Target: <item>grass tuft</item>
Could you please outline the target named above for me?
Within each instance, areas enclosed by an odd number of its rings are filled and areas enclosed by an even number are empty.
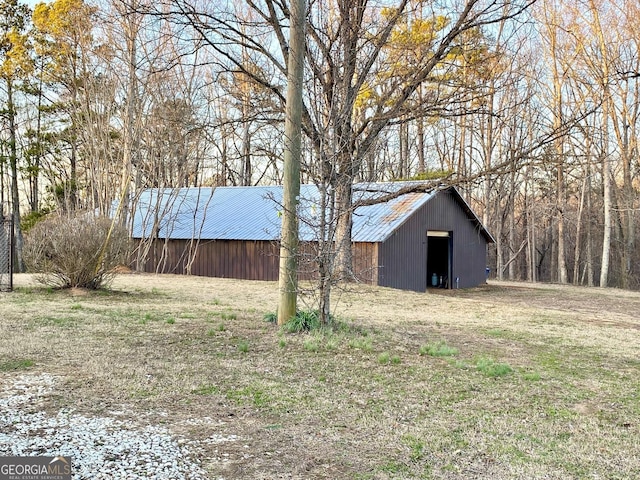
[[[348,344],[350,348],[355,349],[359,349],[368,352],[372,351],[373,347],[372,345],[372,341],[370,338],[362,337],[357,337],[349,340]]]
[[[408,434],[402,437],[402,443],[409,447],[410,451],[410,459],[415,462],[423,459],[425,452],[425,442],[413,435]]]
[[[3,372],[17,371],[21,370],[25,370],[34,366],[35,362],[29,359],[18,359],[14,360],[11,360],[3,362],[0,362],[0,371]]]
[[[541,375],[537,372],[525,372],[523,375],[523,379],[529,381],[537,381],[541,380]]]
[[[441,342],[430,343],[426,345],[421,346],[419,350],[419,354],[423,356],[426,355],[436,357],[441,357],[454,356],[458,354],[458,349],[454,347],[448,346],[445,342],[441,341]]]
[[[303,345],[305,350],[311,352],[316,352],[318,351],[320,347],[317,339],[315,338],[308,338],[304,340]]]
[[[305,311],[298,311],[294,317],[284,324],[284,329],[289,333],[294,333],[309,332],[319,330],[322,326],[320,320],[319,312],[316,310],[307,310]]]
[[[493,359],[489,357],[480,357],[476,362],[476,369],[488,377],[492,377],[492,378],[504,376],[511,373],[513,370],[508,364],[504,363],[498,363]]]
[[[197,395],[210,395],[219,394],[221,390],[218,386],[209,384],[203,384],[198,387],[190,392]]]
[[[378,357],[378,363],[383,364],[388,364],[390,361],[390,356],[389,352],[382,352]]]

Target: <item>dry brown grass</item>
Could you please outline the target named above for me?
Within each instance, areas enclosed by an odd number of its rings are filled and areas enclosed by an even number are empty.
[[[277,294],[274,283],[171,276],[125,275],[117,277],[110,292],[52,291],[33,285],[27,275],[16,277],[17,292],[0,295],[0,381],[25,372],[57,374],[61,382],[46,404],[52,412],[70,406],[85,414],[126,416],[136,423],[161,423],[178,435],[201,441],[200,457],[211,478],[384,479],[388,478],[489,479],[640,478],[640,293],[544,285],[496,283],[477,289],[422,294],[362,286],[334,296],[336,311],[344,326],[339,331],[289,335],[263,320],[263,314],[276,310]],[[422,346],[438,341],[458,349],[456,356],[438,357],[419,354]],[[510,367],[511,372],[497,377],[477,367],[480,358]]]

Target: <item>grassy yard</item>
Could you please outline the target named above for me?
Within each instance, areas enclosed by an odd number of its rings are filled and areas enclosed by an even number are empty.
[[[417,293],[359,286],[334,295],[338,326],[331,331],[288,335],[262,317],[276,308],[277,294],[274,283],[168,276],[122,275],[107,292],[54,291],[32,284],[29,276],[17,276],[15,293],[0,294],[0,382],[25,374],[50,373],[59,380],[41,408],[53,414],[66,407],[88,416],[119,415],[138,425],[161,424],[180,437],[198,442],[197,455],[211,479],[248,479],[640,479],[640,293],[543,285],[494,283],[479,289]]]

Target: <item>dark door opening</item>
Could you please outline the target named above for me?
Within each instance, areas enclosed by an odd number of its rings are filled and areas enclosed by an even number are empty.
[[[451,288],[451,236],[449,232],[427,232],[427,285],[431,288]]]

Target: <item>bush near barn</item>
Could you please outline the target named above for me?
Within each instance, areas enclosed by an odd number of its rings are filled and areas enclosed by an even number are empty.
[[[25,240],[24,256],[28,271],[35,274],[39,282],[52,287],[61,288],[78,288],[97,289],[108,285],[115,273],[114,268],[126,261],[130,244],[127,231],[107,217],[96,217],[86,212],[71,217],[63,216],[53,216],[36,224],[31,230]]]

